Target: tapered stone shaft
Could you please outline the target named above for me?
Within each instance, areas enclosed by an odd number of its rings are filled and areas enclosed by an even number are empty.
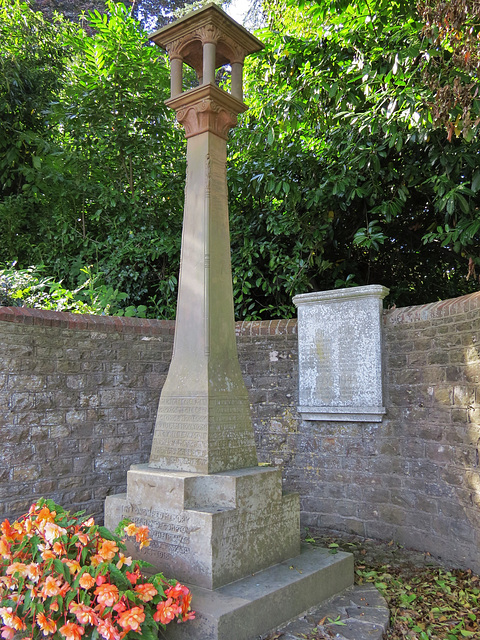
[[[236,124],[238,114],[247,108],[241,101],[209,82],[189,91],[173,96],[166,104],[177,111],[177,119],[185,128],[187,139],[187,175],[174,350],[169,372],[160,399],[149,466],[161,469],[203,473],[213,473],[251,467],[258,465],[248,396],[239,365],[236,344],[231,270],[226,167],[226,141],[229,129]],[[206,47],[210,57],[203,63],[203,78],[214,64],[210,59],[216,51],[208,41]]]

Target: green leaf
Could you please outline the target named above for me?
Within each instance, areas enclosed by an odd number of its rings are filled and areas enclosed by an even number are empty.
[[[129,580],[125,576],[114,564],[110,563],[108,565],[108,571],[110,572],[110,576],[111,580],[119,589],[123,591],[127,590],[131,588],[131,584]]]
[[[474,193],[478,192],[480,189],[480,169],[477,169],[474,173],[472,179],[472,183],[471,188]]]

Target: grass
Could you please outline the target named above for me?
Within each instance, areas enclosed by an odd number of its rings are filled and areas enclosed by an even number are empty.
[[[373,583],[387,601],[390,609],[390,628],[385,636],[385,640],[431,640],[462,640],[466,638],[480,639],[480,578],[469,570],[449,568],[428,554],[404,549],[393,541],[386,543],[352,537],[333,538],[307,532],[306,540],[316,545],[329,547],[332,553],[342,550],[352,552],[355,557],[355,584]]]

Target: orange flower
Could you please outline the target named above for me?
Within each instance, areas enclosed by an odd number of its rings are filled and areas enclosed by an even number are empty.
[[[22,631],[26,630],[26,626],[22,619],[18,616],[14,615],[11,624],[12,627],[18,631]]]
[[[93,625],[97,625],[99,620],[98,616],[92,608],[87,606],[83,604],[79,604],[75,602],[71,602],[69,606],[69,610],[75,615],[79,623],[83,625],[89,624]]]
[[[6,574],[8,575],[12,575],[17,574],[22,577],[23,577],[27,576],[28,570],[27,571],[27,566],[23,563],[19,562],[15,562],[13,563],[7,567]]]
[[[172,598],[169,598],[165,601],[157,604],[157,610],[153,616],[154,620],[161,623],[166,625],[176,617],[180,613],[180,609],[177,604],[173,602]]]
[[[88,572],[84,572],[86,573],[83,573],[81,577],[80,576],[79,584],[81,588],[87,590],[91,588],[95,585],[95,579]]]
[[[4,535],[8,538],[16,538],[17,534],[15,530],[10,524],[9,520],[5,519],[0,526],[3,535]]]
[[[138,528],[134,523],[130,523],[130,524],[124,527],[124,529],[125,533],[129,536],[133,536],[137,534]]]
[[[70,586],[67,581],[66,581],[60,589],[59,594],[63,599],[65,597],[66,593],[70,590]]]
[[[11,546],[9,542],[7,540],[5,536],[1,536],[3,537],[0,537],[0,556],[1,556],[6,559],[11,559],[11,554],[10,550]]]
[[[41,590],[40,595],[44,601],[48,597],[52,597],[60,594],[60,590],[61,582],[60,580],[56,580],[51,574],[45,580]]]
[[[181,606],[181,615],[184,616],[189,612],[192,598],[192,594],[190,592],[188,595],[184,595],[182,599]]]
[[[125,611],[119,616],[117,621],[120,626],[127,632],[131,630],[136,631],[140,629],[140,625],[144,622],[145,616],[143,608],[137,606]]]
[[[147,602],[153,599],[154,596],[158,594],[157,589],[150,583],[140,584],[135,586],[134,591],[143,602]]]
[[[47,548],[42,552],[41,556],[43,560],[54,559],[56,556],[54,552],[51,549]]]
[[[45,539],[50,543],[53,543],[54,541],[62,536],[67,534],[67,530],[59,526],[53,522],[48,521],[46,524],[43,531]]]
[[[27,574],[30,580],[31,580],[36,584],[39,580],[42,574],[42,571],[39,564],[35,563],[30,563],[27,567]]]
[[[131,566],[132,562],[132,557],[126,557],[121,551],[119,554],[119,559],[117,563],[116,562],[116,566],[119,570],[123,565],[130,566]]]
[[[60,542],[59,543],[58,541],[54,543],[52,548],[54,553],[59,556],[65,554],[66,552],[65,546]]]
[[[120,640],[120,634],[112,623],[110,619],[100,621],[97,627],[99,634],[106,640]]]
[[[175,599],[177,599],[184,595],[189,595],[189,589],[185,586],[178,582],[173,586],[169,587],[165,592],[166,596]]]
[[[144,547],[149,546],[151,539],[148,537],[149,531],[147,526],[140,526],[137,531],[135,535],[136,539],[136,541],[140,543],[140,550]]]
[[[68,640],[81,640],[81,637],[85,632],[84,628],[76,624],[71,622],[67,622],[66,624],[62,626],[59,630],[62,635]]]
[[[90,562],[91,566],[96,567],[97,567],[103,562],[103,558],[98,554],[94,555],[91,556]]]
[[[77,536],[80,543],[84,546],[86,546],[90,541],[90,539],[88,535],[83,533],[77,533]]]
[[[94,593],[97,597],[98,603],[110,607],[114,605],[118,600],[118,588],[114,585],[110,583],[106,583],[99,586],[95,589]]]
[[[29,534],[32,532],[33,528],[33,523],[31,519],[27,518],[24,522],[24,529],[27,534]]]
[[[47,506],[43,506],[41,510],[37,513],[37,522],[41,522],[43,521],[53,523],[56,515],[55,511],[51,512],[49,508]]]
[[[81,567],[81,566],[78,561],[67,558],[62,558],[62,562],[67,565],[72,575],[76,574],[80,571]]]
[[[110,540],[103,540],[101,545],[98,551],[98,555],[102,556],[102,559],[108,562],[112,560],[119,549],[115,542]]]
[[[57,625],[55,621],[51,619],[46,617],[44,613],[38,613],[36,617],[37,626],[38,625],[42,631],[44,636],[50,635],[56,632],[57,628]]]
[[[182,621],[184,622],[195,619],[195,611],[189,611],[189,612],[183,615],[182,617]]]

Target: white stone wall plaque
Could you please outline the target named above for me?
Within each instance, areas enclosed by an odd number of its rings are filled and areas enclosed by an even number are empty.
[[[366,286],[297,295],[292,299],[298,310],[299,380],[299,411],[305,420],[380,422],[384,413],[382,387],[382,300],[390,291],[381,285]]]

